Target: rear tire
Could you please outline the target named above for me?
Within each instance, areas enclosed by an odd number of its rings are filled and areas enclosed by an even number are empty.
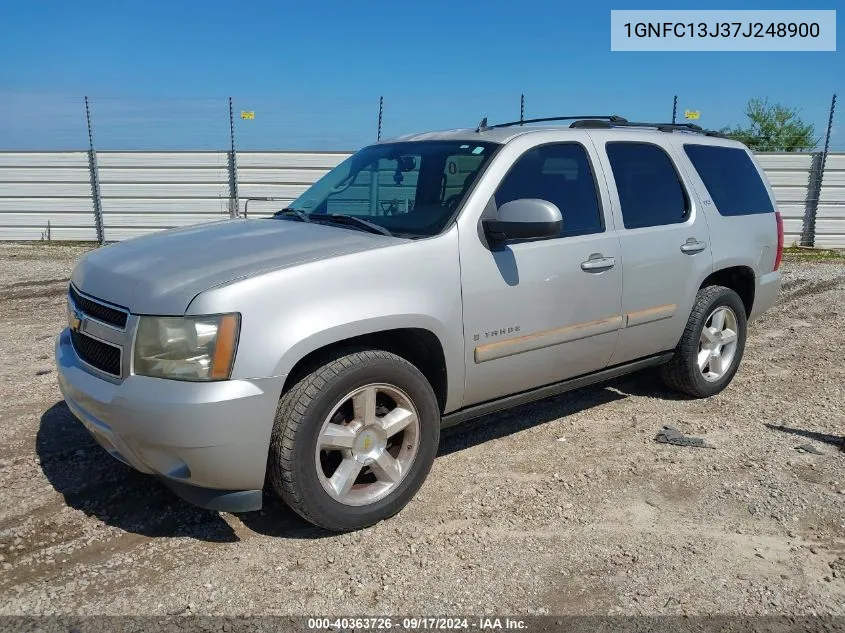
[[[699,290],[686,327],[671,360],[660,369],[664,383],[670,388],[696,398],[710,397],[720,392],[730,383],[739,367],[744,351],[747,329],[745,306],[739,296],[734,290],[721,286],[709,286]]]
[[[291,508],[311,523],[332,531],[350,531],[370,526],[399,512],[419,490],[433,463],[439,442],[440,410],[433,389],[419,370],[405,359],[386,351],[370,350],[341,352],[298,381],[280,400],[271,440],[268,468],[270,481],[274,489]]]

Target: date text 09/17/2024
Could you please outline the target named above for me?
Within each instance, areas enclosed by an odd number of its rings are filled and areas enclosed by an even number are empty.
[[[321,631],[326,630],[402,630],[415,631],[438,630],[463,631],[478,630],[506,630],[523,631],[527,630],[528,624],[524,619],[505,617],[430,617],[420,616],[418,617],[344,617],[332,618],[326,617],[308,618],[306,625],[309,630]]]

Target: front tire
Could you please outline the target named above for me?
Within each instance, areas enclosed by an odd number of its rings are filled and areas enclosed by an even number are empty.
[[[306,520],[331,531],[350,531],[370,526],[399,512],[419,490],[433,463],[439,442],[440,414],[437,399],[429,383],[418,369],[403,358],[383,350],[364,350],[336,355],[297,382],[280,400],[272,434],[268,466],[271,485],[286,503]]]
[[[696,398],[710,397],[720,392],[730,383],[739,367],[744,352],[747,330],[747,321],[745,307],[740,297],[734,290],[721,286],[709,286],[699,290],[686,327],[671,360],[660,369],[664,383],[671,388]]]

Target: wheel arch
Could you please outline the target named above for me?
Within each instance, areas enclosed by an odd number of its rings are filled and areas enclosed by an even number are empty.
[[[283,394],[306,375],[332,358],[348,350],[361,349],[379,349],[396,354],[414,365],[424,376],[434,391],[442,414],[446,409],[450,390],[448,382],[450,378],[444,346],[441,339],[432,329],[416,326],[406,326],[372,330],[355,334],[339,331],[328,333],[324,332],[300,343],[295,350],[291,350],[282,361],[286,376],[282,392]]]
[[[746,318],[750,317],[753,308],[756,286],[756,277],[754,271],[750,266],[740,265],[722,267],[708,275],[700,285],[699,289],[716,285],[727,287],[735,291],[740,297],[745,308]]]

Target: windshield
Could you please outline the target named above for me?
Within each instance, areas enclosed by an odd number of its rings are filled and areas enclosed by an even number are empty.
[[[317,219],[322,215],[351,215],[386,228],[392,234],[409,237],[433,236],[444,229],[497,146],[489,143],[450,141],[421,141],[375,145],[364,148],[338,165],[307,190],[288,207],[291,211],[301,211]]]

